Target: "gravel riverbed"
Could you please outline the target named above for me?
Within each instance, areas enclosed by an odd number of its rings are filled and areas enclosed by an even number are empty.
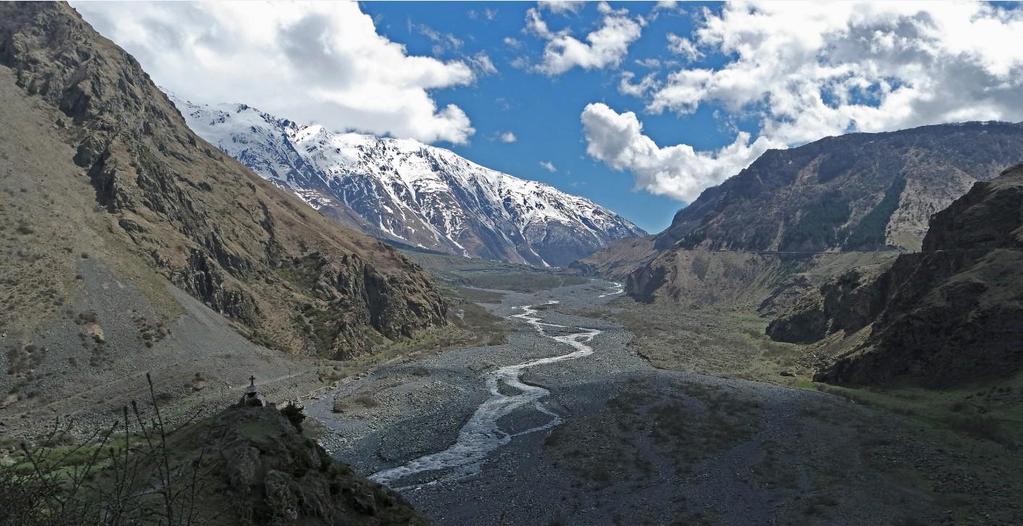
[[[574,352],[571,346],[550,337],[588,329],[601,331],[588,342],[593,354],[523,369],[521,381],[550,391],[537,405],[525,404],[497,420],[498,433],[513,436],[482,459],[456,468],[421,471],[385,481],[437,524],[467,525],[490,524],[895,524],[905,519],[940,524],[942,517],[927,492],[873,463],[867,429],[899,433],[890,420],[839,398],[815,392],[746,381],[655,369],[628,348],[633,335],[610,321],[573,315],[615,299],[613,282],[596,281],[529,294],[506,293],[501,304],[486,305],[494,314],[507,318],[512,329],[504,345],[451,349],[436,355],[377,368],[306,404],[306,411],[327,428],[320,442],[336,457],[368,476],[450,448],[478,408],[492,396],[485,384],[486,374],[499,368]],[[547,324],[564,325],[542,334],[518,315],[524,306],[542,306],[535,315]],[[503,395],[515,395],[515,387],[501,383],[497,387]],[[548,428],[554,414],[561,423]]]

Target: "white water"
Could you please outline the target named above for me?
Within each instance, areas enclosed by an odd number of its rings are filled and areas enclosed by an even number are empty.
[[[404,465],[378,472],[370,476],[371,480],[392,486],[399,480],[414,474],[432,471],[451,469],[451,473],[439,480],[451,480],[467,477],[479,473],[482,462],[490,452],[508,443],[515,437],[551,428],[561,423],[560,417],[542,405],[541,400],[550,394],[547,389],[522,382],[520,378],[522,371],[535,366],[576,359],[592,354],[594,350],[583,342],[589,342],[602,331],[578,327],[579,332],[558,336],[548,335],[544,328],[568,328],[560,325],[546,323],[536,316],[537,310],[532,306],[522,306],[523,313],[512,316],[527,321],[540,335],[568,345],[575,350],[567,354],[533,360],[500,368],[485,375],[484,379],[491,394],[479,407],[461,430],[455,443],[443,451],[426,455],[410,461]],[[502,417],[530,404],[538,411],[551,417],[547,423],[515,434],[509,434],[499,429],[498,422]],[[500,382],[520,392],[510,395],[502,394],[499,389]],[[547,305],[558,303],[553,301]]]
[[[598,296],[602,298],[622,294],[624,291],[624,284],[617,282],[612,282],[612,290]]]

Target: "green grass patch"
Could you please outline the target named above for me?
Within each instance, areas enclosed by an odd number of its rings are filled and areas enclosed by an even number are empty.
[[[630,345],[657,368],[683,370],[794,386],[799,382],[808,382],[812,374],[803,346],[772,341],[765,333],[767,321],[753,312],[731,309],[681,309],[676,305],[656,303],[638,303],[626,297],[613,301],[611,306],[588,309],[588,316],[608,318],[620,323],[636,336]]]
[[[859,388],[817,384],[820,390],[841,396],[868,405],[911,417],[930,425],[940,427],[971,438],[991,441],[1005,446],[1016,447],[1023,445],[1023,373],[1005,380],[950,389],[937,390],[915,387]]]
[[[31,460],[20,447],[12,444],[10,455],[0,459],[0,463],[17,475],[26,476],[35,474],[36,470],[47,476],[55,476],[59,479],[69,478],[74,471],[90,466],[97,471],[109,465],[111,455],[123,455],[126,446],[130,445],[133,450],[142,443],[143,437],[133,434],[127,438],[122,432],[111,435],[105,442],[95,439],[89,442],[75,443],[68,436],[50,440],[30,447],[32,458]]]

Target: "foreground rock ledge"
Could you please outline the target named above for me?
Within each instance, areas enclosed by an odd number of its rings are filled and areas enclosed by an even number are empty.
[[[206,421],[184,429],[172,439],[172,448],[195,459],[203,451],[203,498],[200,507],[207,517],[217,517],[212,524],[293,524],[312,525],[359,524],[376,525],[399,524],[427,524],[404,500],[395,493],[354,473],[349,467],[334,460],[313,439],[306,436],[279,411],[271,407],[251,407],[235,406]]]

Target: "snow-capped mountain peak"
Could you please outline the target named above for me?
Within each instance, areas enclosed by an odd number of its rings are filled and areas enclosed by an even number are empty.
[[[644,234],[639,228],[618,215],[582,197],[570,195],[548,185],[521,179],[474,163],[450,151],[407,139],[385,138],[362,134],[334,132],[318,124],[302,125],[242,104],[199,105],[171,96],[194,131],[265,178],[293,192],[317,210],[376,236],[415,246],[467,256],[557,267],[592,253],[612,240]]]

